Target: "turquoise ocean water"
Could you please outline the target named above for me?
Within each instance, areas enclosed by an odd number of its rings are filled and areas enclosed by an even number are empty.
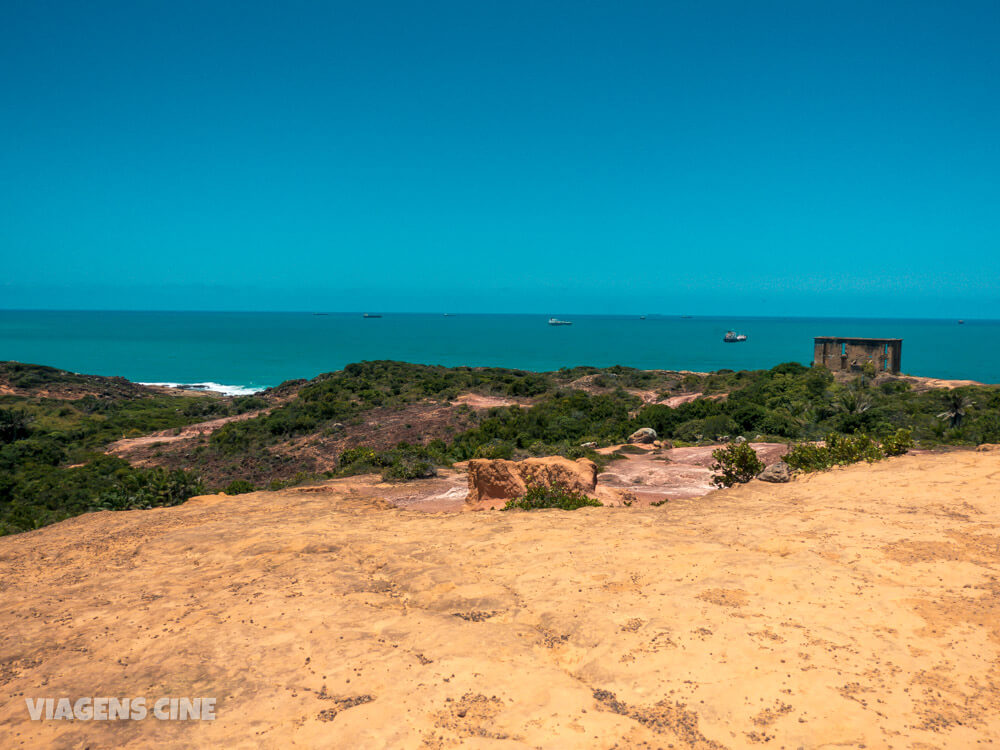
[[[784,361],[811,362],[814,335],[903,338],[902,371],[926,376],[1000,382],[1000,321],[906,320],[647,316],[593,316],[557,314],[575,325],[549,327],[546,315],[386,314],[381,318],[364,319],[360,313],[291,313],[0,311],[0,359],[49,365],[81,373],[119,375],[138,382],[209,383],[255,389],[342,368],[347,363],[364,360],[390,359],[429,364],[512,367],[539,371],[582,365],[699,370],[767,368]],[[748,335],[746,343],[724,344],[721,337],[729,328]]]

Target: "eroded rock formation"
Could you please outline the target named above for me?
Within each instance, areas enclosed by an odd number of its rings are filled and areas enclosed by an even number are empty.
[[[469,491],[466,503],[475,507],[488,507],[491,503],[500,507],[508,500],[523,496],[529,484],[553,485],[560,484],[572,491],[593,494],[597,483],[597,465],[588,459],[582,458],[575,461],[559,456],[551,456],[514,461],[499,459],[472,459],[468,466],[468,481]]]

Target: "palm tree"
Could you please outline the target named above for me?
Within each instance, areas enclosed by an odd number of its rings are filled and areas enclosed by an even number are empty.
[[[837,408],[849,414],[861,414],[869,410],[872,405],[871,399],[856,389],[850,389],[841,393],[838,399]]]
[[[968,409],[976,404],[967,396],[957,390],[953,390],[945,396],[946,410],[936,416],[940,419],[948,420],[950,427],[955,428],[960,427]]]

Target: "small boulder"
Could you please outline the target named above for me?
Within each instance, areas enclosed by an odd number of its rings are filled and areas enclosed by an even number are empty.
[[[1000,450],[1000,444],[983,443],[976,447],[976,452],[988,452]]]
[[[734,443],[739,444],[746,443],[747,441],[745,437],[741,436],[737,436],[733,441]]]
[[[789,466],[783,460],[766,467],[763,472],[756,477],[762,481],[776,483],[785,483],[791,481],[791,471]]]
[[[591,441],[583,443],[578,446],[585,449],[596,449],[599,445],[595,442]]]
[[[651,428],[645,427],[637,430],[628,437],[628,442],[632,444],[652,444],[657,438],[657,434],[655,430]]]

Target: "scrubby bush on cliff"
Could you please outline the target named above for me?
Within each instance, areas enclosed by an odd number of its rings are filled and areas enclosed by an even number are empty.
[[[230,495],[236,495],[254,492],[256,488],[253,483],[242,479],[238,479],[229,483],[224,490],[225,494]]]
[[[881,442],[883,450],[886,456],[896,456],[906,454],[914,445],[911,430],[900,428],[893,435],[883,438]]]
[[[404,451],[393,457],[392,461],[381,472],[382,481],[405,481],[415,479],[424,479],[436,476],[435,459],[428,454],[417,451]]]
[[[204,404],[206,415],[226,414],[229,407],[223,398],[182,396],[150,396],[148,391],[122,381],[122,396],[87,396],[74,400],[39,397],[0,396],[0,412],[15,412],[14,419],[4,419],[7,440],[0,440],[0,534],[31,530],[93,509],[139,507],[176,504],[203,490],[194,474],[132,467],[125,460],[101,454],[102,447],[126,434],[142,434],[187,425],[202,417],[184,413],[191,404]],[[34,386],[36,380],[91,386],[91,379],[46,368],[33,368],[0,363],[0,373],[26,374]],[[24,428],[26,421],[31,426],[27,435]],[[98,379],[98,387],[107,379]],[[68,468],[67,464],[83,464]]]
[[[205,493],[204,487],[198,478],[186,472],[178,470],[170,471],[158,467],[147,471],[133,469],[120,480],[114,488],[101,494],[92,509],[101,510],[130,510],[179,505],[194,496]]]
[[[502,510],[530,510],[554,508],[564,510],[574,510],[584,507],[601,507],[601,503],[597,500],[589,497],[582,492],[574,491],[557,482],[551,485],[533,484],[529,486],[524,496],[508,501]]]
[[[738,483],[747,483],[765,469],[764,463],[759,459],[754,449],[747,443],[732,443],[723,448],[713,451],[713,457],[717,462],[710,467],[715,473],[712,478],[713,483],[719,487],[730,487]]]
[[[982,417],[979,423],[976,442],[977,444],[988,443],[1000,443],[1000,414],[991,414]]]
[[[860,433],[848,436],[832,433],[827,436],[825,445],[803,444],[794,447],[783,459],[791,468],[808,472],[828,469],[837,465],[846,465],[863,461],[871,463],[892,456],[904,455],[914,444],[909,430],[900,429],[893,434],[885,437],[880,441],[866,434]]]
[[[497,440],[495,440],[486,444],[478,446],[474,452],[472,458],[479,459],[511,459],[513,456],[514,448],[513,444]]]
[[[130,466],[125,460],[105,455],[92,455],[84,466],[65,468],[32,462],[20,465],[15,473],[0,471],[0,533],[11,533],[30,530],[92,510],[116,510],[180,504],[192,496],[204,493],[204,488],[196,476],[186,471],[169,471],[161,468],[147,469]]]
[[[349,448],[342,452],[338,460],[338,469],[344,470],[354,466],[366,465],[367,466],[382,466],[378,459],[378,453],[372,448],[364,446],[357,446],[359,447]]]
[[[477,451],[486,446],[508,446],[513,451],[529,451],[536,443],[550,446],[563,445],[568,449],[586,441],[621,442],[634,430],[628,413],[642,405],[639,398],[626,394],[592,395],[582,391],[559,392],[555,393],[531,408],[503,407],[489,410],[480,420],[477,426],[455,436],[449,450],[457,461],[477,457]],[[497,452],[493,457],[509,457],[504,453]]]
[[[782,459],[791,469],[809,472],[826,469],[832,466],[830,454],[824,447],[810,443],[795,445]]]
[[[703,419],[692,420],[681,425],[673,431],[673,436],[679,440],[689,442],[696,442],[702,439],[714,441],[723,436],[730,436],[738,433],[738,426],[732,418],[724,414],[720,414]]]
[[[22,410],[8,409],[0,409],[0,444],[6,444],[27,438],[31,433],[30,425],[31,417]]]
[[[343,476],[370,473],[380,473],[384,481],[401,481],[420,478],[428,478],[436,475],[435,465],[450,463],[444,451],[444,444],[440,441],[434,441],[426,446],[401,443],[394,448],[380,451],[364,446],[347,449],[339,457],[336,475]]]

